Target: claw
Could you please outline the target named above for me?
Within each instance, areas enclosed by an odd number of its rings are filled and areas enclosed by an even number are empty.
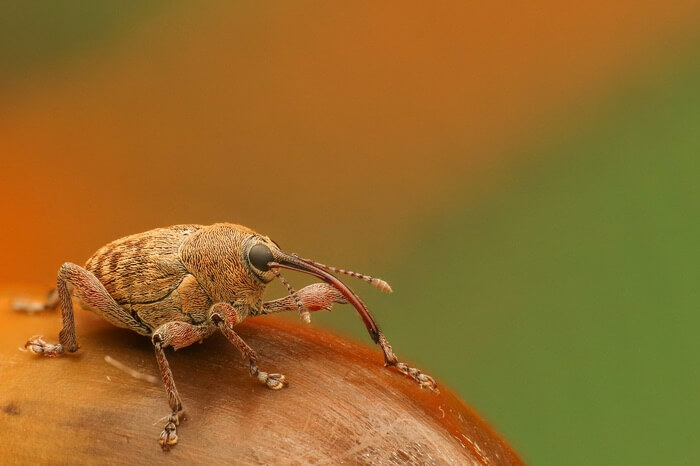
[[[25,343],[24,348],[30,351],[35,354],[39,354],[50,357],[55,357],[60,354],[64,352],[63,346],[60,344],[51,344],[45,341],[39,336],[35,336],[30,339]]]
[[[421,372],[421,371],[416,368],[409,367],[406,363],[399,362],[391,346],[382,333],[378,332],[377,342],[381,347],[384,353],[385,361],[385,367],[393,366],[396,367],[399,372],[410,377],[416,381],[421,388],[426,388],[436,393],[439,393],[435,380],[430,376]]]
[[[269,374],[265,372],[259,371],[257,375],[258,380],[269,388],[273,390],[278,390],[284,387],[286,384],[285,376],[281,374],[277,373],[273,373]]]
[[[167,451],[178,442],[177,429],[177,425],[179,425],[179,419],[177,414],[172,414],[168,417],[168,421],[165,426],[160,436],[159,442],[163,450]]]
[[[426,388],[439,394],[437,384],[433,378],[417,369],[409,366],[404,363],[396,362],[394,365],[397,369],[401,373],[410,377],[416,381],[421,388]]]

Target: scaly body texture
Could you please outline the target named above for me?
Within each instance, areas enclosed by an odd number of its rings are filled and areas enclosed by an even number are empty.
[[[82,267],[66,262],[59,270],[56,292],[40,307],[46,310],[61,305],[63,321],[58,344],[50,344],[40,338],[30,339],[24,346],[35,353],[50,356],[78,350],[71,296],[85,308],[93,311],[113,324],[150,337],[153,344],[171,411],[159,440],[165,450],[179,441],[176,431],[182,406],[164,350],[168,346],[178,349],[203,340],[219,329],[248,361],[251,375],[273,390],[286,386],[284,375],[258,370],[256,353],[235,333],[234,326],[249,316],[296,310],[307,321],[309,311],[331,308],[334,303],[352,303],[361,316],[373,340],[381,346],[387,366],[393,366],[416,381],[420,386],[436,390],[436,384],[431,377],[398,361],[391,347],[362,301],[330,272],[344,273],[366,281],[385,292],[392,289],[383,280],[328,266],[282,252],[272,240],[238,224],[220,223],[208,226],[182,225],[156,229],[116,240],[100,248]],[[279,273],[279,269],[288,269],[310,274],[326,282],[313,284],[295,292]],[[280,278],[290,290],[290,296],[266,302],[261,299],[267,285],[275,277]],[[36,309],[35,303],[17,303],[17,308]]]

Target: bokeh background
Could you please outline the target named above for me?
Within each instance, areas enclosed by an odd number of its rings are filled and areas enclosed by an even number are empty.
[[[67,1],[1,2],[0,9],[0,282],[3,289],[49,288],[62,261],[84,262],[99,246],[117,237],[173,223],[240,222],[274,238],[283,248],[331,264],[381,276],[392,284],[396,293],[386,296],[355,282],[399,354],[429,370],[472,405],[532,464],[700,464],[699,290],[700,234],[700,3],[680,1],[585,2],[261,2]],[[315,324],[370,342],[352,308],[339,307],[330,315],[316,315]],[[288,276],[299,287],[305,278]],[[277,284],[269,295],[285,293]]]

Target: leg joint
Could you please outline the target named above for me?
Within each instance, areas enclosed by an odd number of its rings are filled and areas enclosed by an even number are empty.
[[[211,322],[218,326],[224,323],[228,326],[233,327],[242,321],[241,310],[228,303],[220,302],[213,305],[212,306],[209,311],[209,318]]]
[[[224,322],[224,317],[216,310],[210,313],[210,319],[214,324],[218,326],[220,324]]]
[[[152,336],[151,338],[152,342],[157,348],[161,348],[162,347],[163,337],[164,336],[157,332],[155,332]]]

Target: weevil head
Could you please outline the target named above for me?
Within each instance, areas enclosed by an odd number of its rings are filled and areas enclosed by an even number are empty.
[[[328,271],[347,274],[363,280],[384,291],[391,292],[391,287],[382,280],[353,272],[328,266],[284,252],[275,241],[244,226],[226,223],[220,223],[201,228],[189,236],[181,245],[178,252],[179,259],[188,272],[194,276],[212,302],[236,302],[256,307],[261,305],[263,294],[267,284],[279,274],[278,269],[287,269],[311,275],[329,284],[337,290],[357,309],[374,341],[379,342],[380,332],[369,311],[360,298],[348,287]]]
[[[256,306],[260,304],[266,285],[275,275],[263,265],[264,257],[259,254],[276,246],[270,239],[240,225],[225,223],[219,223],[200,228],[183,242],[179,250],[179,259],[190,274],[192,274],[213,303],[220,302],[238,303]],[[255,248],[251,256],[250,251]]]
[[[358,296],[348,287],[336,277],[328,272],[324,266],[308,259],[303,259],[294,254],[290,254],[281,250],[277,243],[266,237],[258,235],[251,235],[243,249],[244,259],[251,273],[263,284],[267,284],[278,275],[277,269],[287,269],[311,275],[329,284],[338,290],[359,312],[373,339],[378,342],[379,331],[366,306]]]

